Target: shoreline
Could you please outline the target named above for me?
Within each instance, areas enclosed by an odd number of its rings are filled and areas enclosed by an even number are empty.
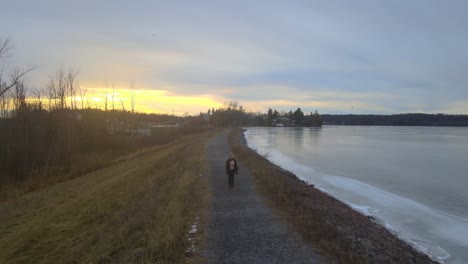
[[[318,246],[325,252],[338,258],[341,263],[440,263],[429,255],[415,248],[413,244],[400,238],[394,231],[382,225],[377,218],[365,215],[348,204],[315,187],[298,178],[295,174],[280,167],[250,148],[247,144],[243,130],[233,128],[231,132],[230,141],[233,148],[239,155],[256,179],[257,187],[280,215],[297,229],[308,242]]]

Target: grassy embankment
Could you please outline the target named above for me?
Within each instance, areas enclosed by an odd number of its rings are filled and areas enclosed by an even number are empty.
[[[301,181],[293,174],[282,169],[272,164],[264,157],[247,147],[241,129],[233,129],[229,135],[229,139],[233,149],[237,156],[250,171],[256,182],[257,188],[279,215],[295,228],[306,240],[325,253],[335,257],[342,263],[435,263],[426,256],[416,251],[384,228],[377,224],[372,220],[352,210],[349,206]]]
[[[167,144],[176,140],[182,136],[200,132],[207,129],[203,128],[153,128],[150,136],[111,136],[106,133],[95,138],[87,144],[98,145],[91,151],[81,152],[77,150],[71,152],[67,155],[73,157],[63,164],[56,164],[52,166],[45,165],[31,170],[29,173],[20,180],[2,181],[0,176],[0,202],[21,197],[27,193],[61,182],[75,178],[96,170],[100,169],[141,154],[151,150],[146,147]],[[42,148],[39,155],[45,157],[52,156],[57,156],[58,154],[54,152],[54,148],[48,147]],[[92,137],[92,130],[80,132],[82,137]],[[16,164],[17,168],[23,165]],[[22,150],[25,151],[33,151],[31,150]],[[6,171],[1,172],[6,173]]]
[[[200,217],[202,222],[208,198],[205,149],[206,141],[215,131],[211,131],[182,137],[176,141],[167,145],[148,148],[100,170],[29,193],[21,197],[0,203],[0,263],[179,263],[190,262],[185,256],[185,251],[189,245],[187,233],[196,216]]]

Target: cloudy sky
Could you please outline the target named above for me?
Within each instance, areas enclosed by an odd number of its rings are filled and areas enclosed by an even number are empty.
[[[92,104],[98,105],[105,86],[114,86],[122,103],[128,103],[130,82],[134,81],[137,92],[137,106],[141,111],[184,112],[196,113],[235,99],[251,111],[265,111],[269,106],[283,111],[300,107],[306,111],[318,110],[322,113],[382,113],[386,114],[414,112],[443,113],[468,113],[468,2],[455,0],[333,1],[130,1],[2,0],[0,8],[0,38],[10,38],[15,45],[2,68],[37,66],[36,70],[27,77],[29,87],[41,88],[46,86],[48,77],[61,66],[78,68],[80,85],[87,88]]]

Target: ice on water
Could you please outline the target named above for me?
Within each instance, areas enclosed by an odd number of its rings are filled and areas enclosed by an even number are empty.
[[[341,175],[331,175],[317,170],[306,164],[302,164],[291,157],[284,154],[276,148],[272,140],[262,135],[263,131],[252,133],[249,129],[245,134],[249,146],[260,153],[269,153],[268,160],[294,173],[300,178],[346,203],[351,207],[365,215],[374,216],[381,224],[395,233],[401,238],[413,245],[416,249],[429,254],[433,259],[443,263],[468,263],[468,220],[451,214],[434,209],[427,205],[378,188],[364,182]]]

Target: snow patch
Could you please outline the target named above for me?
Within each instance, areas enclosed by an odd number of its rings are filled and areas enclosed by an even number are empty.
[[[197,251],[196,240],[196,236],[195,236],[198,230],[197,228],[199,220],[199,217],[195,217],[194,222],[191,226],[189,232],[188,230],[187,238],[189,242],[190,242],[188,247],[185,252],[186,256],[191,256],[195,255]]]

